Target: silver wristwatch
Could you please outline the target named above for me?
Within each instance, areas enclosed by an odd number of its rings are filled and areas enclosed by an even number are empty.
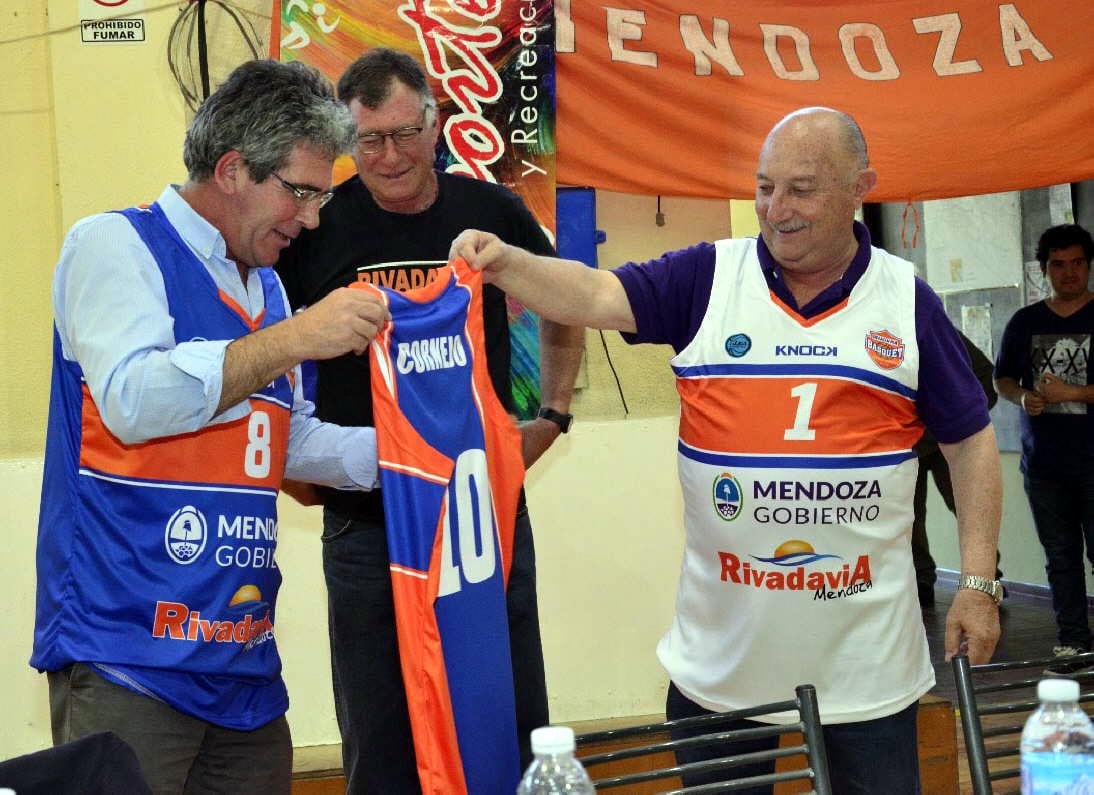
[[[958,584],[958,589],[968,589],[980,591],[988,594],[997,605],[1002,601],[1003,595],[1003,589],[1000,581],[974,575],[962,575]]]

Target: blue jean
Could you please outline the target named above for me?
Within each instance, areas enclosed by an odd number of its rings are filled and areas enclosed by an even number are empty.
[[[327,509],[324,513],[323,562],[328,594],[328,616],[335,708],[341,735],[347,793],[411,794],[420,792],[408,710],[399,659],[386,534],[382,521],[353,520]],[[531,525],[526,510],[521,510],[516,519],[513,558],[507,592],[507,602],[519,740],[523,768],[531,761],[530,731],[549,722],[536,592],[535,556]]]
[[[833,792],[842,795],[918,795],[920,791],[917,740],[917,701],[892,716],[855,723],[826,725],[823,729]],[[726,756],[773,749],[779,746],[779,736],[675,752],[678,763],[683,764]],[[684,778],[684,787],[724,781],[730,773],[736,778],[774,773],[775,765],[774,761]],[[670,720],[707,714],[711,712],[687,698],[670,682],[666,702],[666,716]],[[718,730],[763,726],[755,721],[741,720],[733,723],[719,725]],[[773,785],[737,791],[745,795],[772,795]],[[673,740],[704,733],[700,729],[673,733]]]
[[[1049,480],[1024,475],[1024,484],[1039,539],[1045,551],[1047,579],[1051,590],[1060,644],[1086,650],[1091,648],[1091,633],[1088,618],[1084,555],[1094,565],[1094,472],[1077,472],[1070,475]]]

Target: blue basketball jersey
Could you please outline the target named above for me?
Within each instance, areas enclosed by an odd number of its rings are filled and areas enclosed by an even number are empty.
[[[392,319],[372,343],[372,388],[401,660],[422,787],[425,793],[494,793],[512,795],[520,776],[505,591],[511,560],[514,518],[524,472],[519,432],[494,393],[486,366],[481,304],[481,277],[460,260],[450,264],[438,280],[407,294],[360,283],[356,288],[376,291],[388,304]]]
[[[178,710],[229,728],[252,729],[284,713],[288,703],[273,633],[275,600],[282,579],[274,559],[277,534],[276,498],[283,473],[292,401],[290,380],[284,375],[249,397],[250,415],[190,433],[124,445],[104,424],[76,362],[64,359],[55,329],[54,364],[38,542],[38,589],[34,649],[30,664],[41,670],[57,670],[75,661],[91,663],[108,678],[138,692],[158,697]],[[162,276],[177,341],[233,339],[286,317],[276,276],[271,269],[259,270],[266,310],[254,319],[225,297],[155,203],[149,208],[123,211],[151,253]]]

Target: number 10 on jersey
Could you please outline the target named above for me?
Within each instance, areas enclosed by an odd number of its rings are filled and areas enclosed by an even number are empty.
[[[470,449],[461,453],[457,459],[445,499],[444,516],[442,523],[442,546],[438,597],[458,592],[464,579],[470,584],[482,582],[493,576],[497,568],[497,530],[494,518],[494,508],[485,451],[481,449]]]

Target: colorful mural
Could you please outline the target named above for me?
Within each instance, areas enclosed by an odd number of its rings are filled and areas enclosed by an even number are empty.
[[[317,2],[302,0],[273,0],[272,58],[306,61],[336,81],[347,65],[369,47],[386,46],[415,54],[427,70],[439,107],[442,129],[436,160],[438,169],[503,184],[518,193],[552,239],[555,220],[555,102],[553,0],[451,0],[446,4],[409,0],[397,5],[356,0]],[[538,318],[515,302],[509,306],[513,354],[513,397],[521,418],[533,417],[538,407]],[[353,162],[348,157],[336,163],[336,182],[354,173]]]

